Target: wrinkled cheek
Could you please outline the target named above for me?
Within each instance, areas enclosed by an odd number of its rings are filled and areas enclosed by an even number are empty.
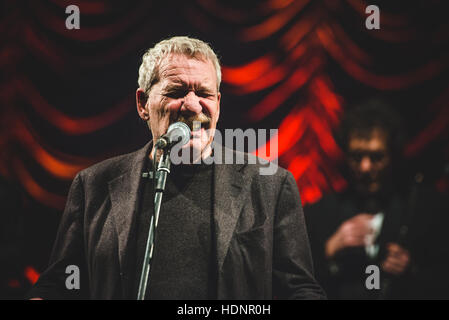
[[[166,119],[172,120],[172,118],[175,118],[178,111],[180,107],[181,103],[177,101],[168,101],[164,99],[157,108],[154,109],[154,111],[157,115],[157,118],[159,118],[159,121],[163,121]]]
[[[173,100],[166,104],[164,109],[165,109],[167,113],[171,114],[176,116],[179,112],[181,108],[182,104],[183,103],[179,100]]]
[[[218,119],[218,104],[217,102],[201,101],[201,103],[200,103],[203,108],[203,113],[205,113],[212,118],[212,119],[215,123]]]

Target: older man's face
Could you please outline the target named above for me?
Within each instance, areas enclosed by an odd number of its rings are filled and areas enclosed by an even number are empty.
[[[192,132],[197,139],[191,139],[187,147],[195,147],[202,151],[213,141],[213,134],[219,117],[220,105],[220,94],[217,89],[217,79],[215,69],[211,61],[204,59],[197,59],[178,54],[171,54],[161,62],[159,70],[159,81],[153,85],[149,92],[147,101],[139,107],[139,89],[137,94],[139,115],[149,123],[154,140],[165,134],[170,124],[178,121],[182,121],[189,125],[191,129],[194,121],[201,122],[201,130]]]

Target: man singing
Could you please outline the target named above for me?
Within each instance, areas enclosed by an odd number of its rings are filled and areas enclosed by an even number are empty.
[[[215,155],[211,147],[220,111],[220,64],[213,50],[203,41],[186,37],[174,37],[160,42],[146,52],[140,67],[136,97],[138,114],[148,124],[155,142],[167,132],[168,126],[181,120],[194,130],[194,123],[199,124],[185,148],[196,149],[201,159],[190,159],[196,163],[172,165],[163,198],[146,294],[147,299],[321,299],[326,297],[314,279],[308,239],[300,200],[295,180],[289,172],[280,168],[272,175],[259,174],[260,164],[249,164],[247,154],[243,165],[201,161]],[[106,160],[80,172],[73,181],[48,267],[29,294],[29,298],[58,299],[136,299],[145,251],[150,219],[154,212],[152,175],[145,174],[153,170],[153,158],[161,155],[154,152],[153,143],[149,142],[145,147],[133,153]],[[67,266],[78,266],[81,281],[78,289],[67,289]]]

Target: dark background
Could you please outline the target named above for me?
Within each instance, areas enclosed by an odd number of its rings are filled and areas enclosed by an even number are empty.
[[[380,30],[367,30],[365,24],[367,3],[356,0],[289,0],[103,1],[24,1],[2,0],[0,4],[0,156],[2,235],[2,296],[19,296],[45,268],[71,180],[78,171],[105,158],[136,150],[148,141],[150,134],[137,115],[134,98],[142,53],[161,39],[177,35],[189,35],[209,42],[220,57],[223,66],[222,99],[219,128],[279,128],[279,163],[295,174],[304,206],[321,199],[322,194],[345,189],[346,181],[336,166],[342,154],[332,135],[338,127],[344,112],[363,99],[374,96],[386,97],[404,118],[407,134],[403,165],[404,177],[413,177],[418,171],[442,193],[448,193],[447,164],[449,157],[448,129],[449,115],[449,23],[443,1],[371,1],[380,7]],[[66,7],[73,4],[80,7],[81,27],[78,31],[65,29]]]

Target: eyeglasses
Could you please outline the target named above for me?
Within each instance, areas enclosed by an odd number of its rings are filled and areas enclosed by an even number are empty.
[[[371,162],[373,163],[377,163],[383,161],[387,156],[388,155],[384,152],[380,151],[371,151],[373,152],[367,151],[352,151],[348,153],[348,158],[352,161],[360,163],[365,157],[369,157]]]

